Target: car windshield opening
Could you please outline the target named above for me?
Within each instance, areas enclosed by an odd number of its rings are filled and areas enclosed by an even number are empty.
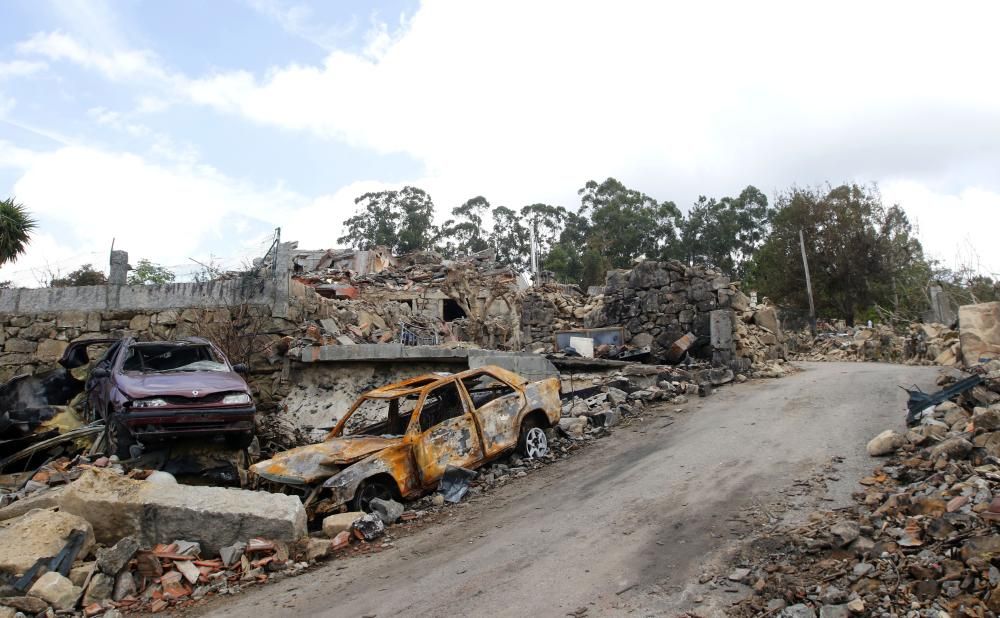
[[[129,347],[123,364],[122,371],[133,372],[150,373],[184,371],[229,371],[228,366],[220,359],[211,346],[202,344],[166,343],[138,344]]]
[[[405,431],[419,397],[419,392],[388,399],[366,398],[354,410],[346,420],[342,435],[402,435]]]

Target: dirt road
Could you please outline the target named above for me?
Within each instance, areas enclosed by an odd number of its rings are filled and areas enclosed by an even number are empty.
[[[697,582],[703,572],[728,568],[714,563],[748,530],[740,513],[763,512],[778,519],[799,517],[818,505],[827,509],[845,501],[873,462],[863,451],[868,438],[888,427],[903,429],[905,394],[898,386],[915,384],[930,390],[937,374],[935,368],[853,363],[801,363],[802,372],[782,379],[724,387],[708,399],[692,400],[681,413],[672,406],[658,408],[642,422],[622,428],[584,451],[456,508],[444,524],[431,526],[398,540],[395,548],[371,556],[335,561],[306,575],[277,582],[239,596],[213,600],[194,613],[216,616],[522,616],[671,615],[695,607],[701,615],[717,615],[728,602],[725,588],[709,590]],[[808,478],[835,457],[843,457],[822,492],[808,491]]]

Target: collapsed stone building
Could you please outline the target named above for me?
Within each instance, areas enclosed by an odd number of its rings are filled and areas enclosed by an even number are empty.
[[[575,287],[546,281],[530,287],[522,275],[496,262],[492,251],[450,260],[428,251],[394,257],[388,250],[303,250],[288,242],[279,244],[249,271],[211,282],[0,290],[0,380],[24,373],[59,371],[56,362],[72,340],[131,336],[145,341],[200,335],[216,342],[233,361],[250,365],[249,381],[262,416],[262,433],[292,433],[329,427],[361,391],[430,371],[454,371],[495,361],[535,379],[556,373],[544,355],[577,354],[569,342],[593,339],[593,356],[639,360],[652,363],[709,362],[745,373],[751,364],[784,357],[784,337],[771,308],[752,306],[737,284],[712,269],[673,262],[641,262],[631,270],[610,271],[605,285],[584,293]],[[119,268],[127,266],[127,256],[117,255]]]

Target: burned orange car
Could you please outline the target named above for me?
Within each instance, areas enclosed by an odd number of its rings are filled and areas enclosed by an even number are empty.
[[[372,498],[412,498],[436,486],[449,465],[474,469],[516,448],[524,457],[539,458],[549,451],[545,429],[555,426],[560,418],[559,380],[553,377],[533,383],[494,365],[453,374],[429,374],[375,389],[361,396],[322,442],[289,450],[252,466],[250,471],[260,479],[300,489],[311,513],[331,512],[346,506],[351,510],[368,510]]]

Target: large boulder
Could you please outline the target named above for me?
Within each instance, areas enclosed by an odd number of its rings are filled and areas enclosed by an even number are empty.
[[[61,510],[81,516],[91,522],[97,539],[105,545],[111,545],[126,536],[133,535],[145,546],[181,539],[196,541],[210,554],[216,554],[220,548],[253,537],[292,542],[306,535],[306,514],[300,500],[295,496],[217,487],[157,484],[127,478],[104,469],[89,469],[66,489],[61,499]]]
[[[980,304],[962,306],[959,310],[959,320],[960,340],[963,359],[967,366],[978,364],[981,359],[991,359],[1000,358],[1000,301]]]
[[[753,318],[754,323],[769,330],[777,336],[781,340],[783,336],[776,309],[771,306],[766,306],[754,311]]]
[[[15,574],[21,574],[28,570],[39,558],[55,557],[64,547],[71,533],[75,530],[82,530],[85,534],[84,542],[78,555],[82,557],[87,555],[95,544],[94,530],[89,522],[85,519],[69,513],[43,509],[35,509],[25,514],[0,523],[0,571]]]

